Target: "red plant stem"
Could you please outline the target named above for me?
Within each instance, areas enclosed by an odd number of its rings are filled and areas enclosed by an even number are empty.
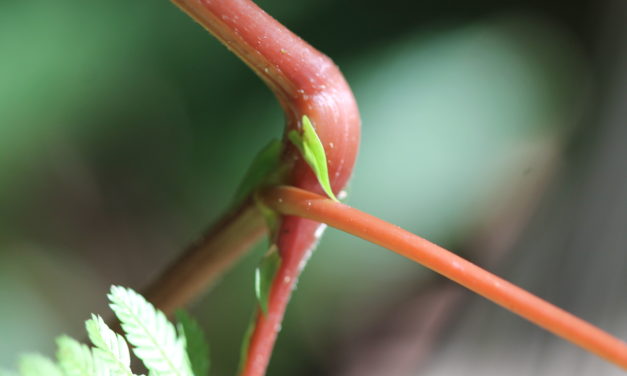
[[[343,204],[334,202],[317,194],[292,187],[283,187],[269,188],[263,195],[264,202],[278,212],[287,215],[298,216],[325,223],[333,227],[379,245],[417,262],[430,269],[460,284],[482,296],[551,332],[627,370],[627,344],[604,331],[577,317],[516,286],[445,249],[389,223]]]
[[[325,149],[331,186],[336,194],[345,186],[351,175],[357,153],[360,136],[360,116],[352,93],[342,74],[332,61],[284,27],[249,0],[172,0],[180,7],[214,35],[247,64],[264,80],[274,93],[285,111],[286,119],[285,134],[301,127],[300,120],[304,114],[310,118]],[[319,224],[305,219],[284,215],[273,241],[277,244],[281,258],[281,265],[273,281],[268,302],[268,314],[264,315],[258,310],[255,326],[249,342],[248,352],[242,376],[262,376],[265,372],[286,306],[301,270],[317,240],[316,235]],[[296,148],[284,138],[284,149],[282,155],[282,166],[287,171],[283,183],[311,191],[323,193],[317,179]]]

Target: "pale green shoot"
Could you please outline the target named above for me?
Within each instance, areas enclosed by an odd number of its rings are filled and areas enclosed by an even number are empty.
[[[317,134],[313,125],[307,116],[303,116],[302,121],[302,135],[295,130],[289,131],[288,137],[293,144],[298,148],[305,160],[312,169],[319,183],[326,194],[334,201],[339,202],[332,190],[329,177],[326,154],[323,146]]]

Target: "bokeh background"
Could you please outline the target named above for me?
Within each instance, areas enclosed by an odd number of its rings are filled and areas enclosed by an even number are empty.
[[[259,5],[337,62],[353,87],[363,115],[363,140],[348,202],[447,247],[627,340],[627,21],[627,2],[616,0],[556,2],[511,0],[446,1],[258,0]],[[83,322],[91,312],[107,314],[105,294],[112,283],[141,289],[222,213],[255,152],[282,130],[282,114],[271,94],[243,64],[168,1],[8,0],[0,2],[0,367],[13,367],[20,353],[27,351],[54,352],[54,338],[64,332],[82,339]],[[273,357],[269,375],[619,375],[621,371],[392,253],[330,229],[300,280]],[[253,306],[253,270],[263,250],[261,245],[190,308],[210,336],[214,376],[235,374],[239,345]]]

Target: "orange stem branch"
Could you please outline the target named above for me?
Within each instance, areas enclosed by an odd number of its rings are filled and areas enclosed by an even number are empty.
[[[265,203],[282,214],[302,217],[323,223],[381,246],[419,263],[428,268],[448,278],[545,329],[627,370],[627,344],[595,326],[573,315],[437,245],[387,222],[343,204],[334,202],[317,194],[292,187],[281,186],[269,189],[263,193]]]

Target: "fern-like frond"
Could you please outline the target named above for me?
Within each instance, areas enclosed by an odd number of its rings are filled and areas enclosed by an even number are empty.
[[[39,354],[25,354],[20,359],[19,364],[20,376],[63,376],[61,369],[51,360],[48,358]]]
[[[86,327],[89,338],[96,347],[92,349],[98,376],[133,376],[130,367],[130,353],[126,342],[122,336],[112,331],[100,316],[92,314],[92,318],[86,321]]]
[[[57,338],[56,341],[58,347],[57,354],[58,363],[66,376],[95,376],[94,362],[91,350],[84,344],[82,344],[68,336],[64,335]]]
[[[184,340],[177,337],[175,329],[162,312],[157,310],[139,294],[132,290],[113,285],[108,296],[111,302],[110,306],[120,321],[123,329],[129,342],[133,345],[133,352],[141,359],[148,370],[160,376],[193,376],[190,367]]]
[[[188,355],[193,373],[196,376],[208,376],[210,367],[209,346],[202,330],[197,322],[184,311],[180,310],[175,314],[178,321],[178,331],[180,336],[184,338],[186,346],[186,350]]]

